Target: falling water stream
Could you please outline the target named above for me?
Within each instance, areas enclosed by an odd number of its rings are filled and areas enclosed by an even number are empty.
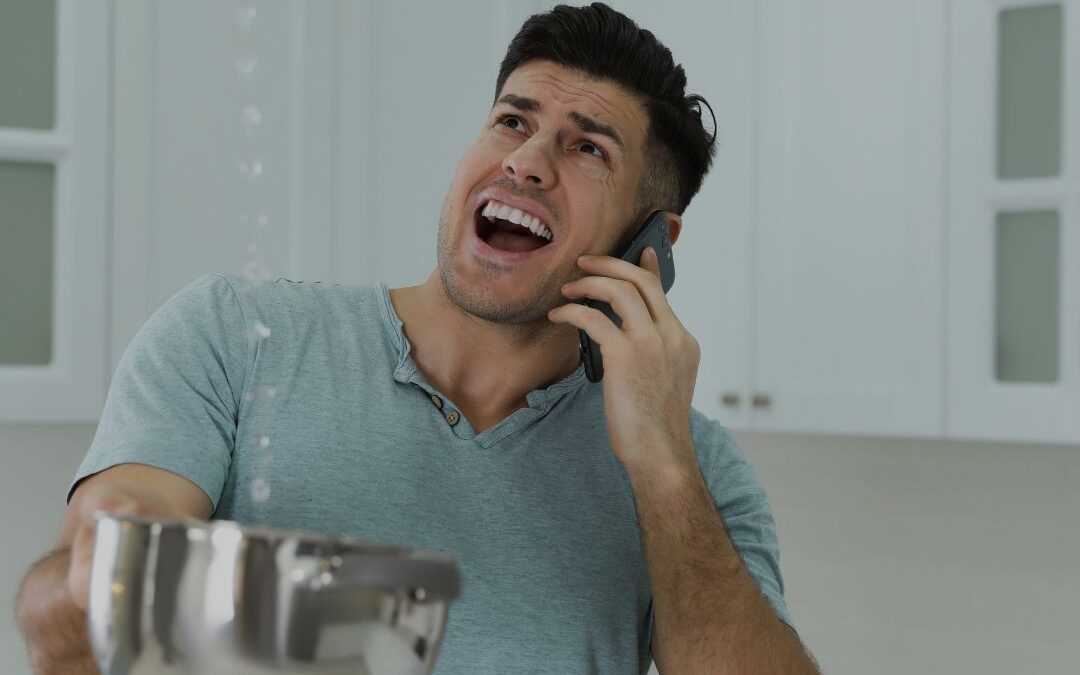
[[[236,167],[243,197],[239,220],[246,233],[246,257],[242,270],[246,290],[269,280],[270,273],[263,257],[264,241],[271,219],[264,209],[261,194],[266,169],[261,152],[263,113],[258,104],[255,85],[259,74],[259,61],[255,38],[258,30],[258,9],[253,3],[242,3],[233,10],[238,39],[236,56],[233,65],[239,82],[241,97],[239,121],[242,131],[243,144]],[[266,471],[268,454],[271,450],[271,439],[266,430],[250,433],[250,442],[256,461],[252,473],[254,477],[247,488],[256,510],[256,517],[261,520],[262,507],[270,497],[272,487]],[[273,398],[277,393],[275,387],[262,384],[256,379],[248,388],[245,399],[253,408],[261,401]],[[263,348],[263,342],[270,338],[272,331],[262,320],[262,316],[251,317],[251,332],[247,339],[258,349]]]

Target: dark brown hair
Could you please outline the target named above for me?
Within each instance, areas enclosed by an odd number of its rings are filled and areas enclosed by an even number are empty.
[[[699,190],[715,154],[715,133],[709,135],[703,127],[701,105],[709,106],[702,96],[685,94],[686,78],[683,67],[674,62],[671,52],[652,33],[603,3],[595,2],[585,7],[558,5],[548,12],[530,16],[510,43],[499,70],[495,97],[497,101],[508,76],[518,67],[529,61],[544,60],[581,71],[593,77],[613,81],[637,97],[648,115],[649,122],[643,149],[647,162],[638,190],[637,212],[660,209],[681,214]]]

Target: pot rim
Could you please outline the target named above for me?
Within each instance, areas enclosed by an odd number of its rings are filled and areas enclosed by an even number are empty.
[[[200,530],[210,535],[217,531],[229,531],[236,532],[246,539],[260,539],[273,542],[293,540],[303,544],[325,545],[338,549],[335,553],[380,554],[456,562],[457,558],[451,554],[427,548],[388,544],[303,530],[256,525],[244,525],[234,521],[221,519],[203,520],[195,518],[165,517],[142,515],[120,514],[99,510],[93,513],[95,521],[112,520],[137,526],[165,530]]]

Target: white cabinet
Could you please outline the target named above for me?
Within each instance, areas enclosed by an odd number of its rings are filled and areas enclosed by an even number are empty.
[[[326,280],[332,279],[334,210],[335,54],[336,3],[268,2],[235,3],[117,0],[115,16],[115,118],[111,294],[113,299],[110,373],[134,334],[160,304],[203,273],[216,271],[245,277],[254,264],[260,276]]]
[[[709,412],[725,394],[731,405],[719,407],[720,419],[734,428],[1070,444],[1080,443],[1080,114],[1080,51],[1074,48],[1080,31],[1080,2],[957,0],[952,3],[825,0],[811,4],[779,1],[757,4],[755,62],[741,67],[756,84],[752,153],[743,158],[754,170],[751,243],[719,251],[722,268],[742,270],[749,259],[753,272],[747,291],[714,281],[732,323],[749,323],[748,350],[738,341],[705,344],[706,351],[720,352],[728,380],[720,383],[706,372],[694,402]],[[741,311],[744,294],[752,298],[750,317]],[[744,376],[737,363],[752,363],[752,374]],[[744,87],[731,89],[732,97],[752,94]]]
[[[766,430],[928,437],[943,435],[943,275],[945,136],[945,6],[933,0],[916,2],[824,0],[810,4],[790,0],[756,4],[756,45],[746,51],[741,65],[753,87],[725,92],[728,97],[752,97],[756,106],[749,126],[722,130],[729,136],[753,134],[754,143],[739,164],[754,176],[748,213],[754,236],[718,253],[721,267],[752,268],[746,288],[721,286],[722,294],[745,294],[731,306],[750,305],[750,311],[729,315],[727,321],[745,326],[747,350],[732,349],[728,344],[705,345],[728,361],[750,364],[751,376],[738,377],[734,364],[724,368],[737,377],[722,383],[706,379],[700,395],[730,427]],[[730,405],[716,407],[726,393]],[[741,223],[719,223],[720,227],[741,227]]]
[[[380,0],[376,2],[353,2],[341,1],[336,38],[339,50],[337,103],[340,134],[336,147],[338,152],[336,254],[337,279],[347,283],[385,282],[391,287],[421,284],[435,267],[438,221],[446,191],[460,158],[479,135],[494,101],[496,77],[508,43],[534,8],[532,2],[496,0],[444,3],[421,0]]]
[[[756,215],[755,425],[757,429],[934,437],[942,434],[942,316],[944,165],[944,6],[936,0],[898,3],[892,0],[831,0],[813,3],[777,2],[762,3]]]
[[[699,192],[683,215],[682,233],[674,246],[676,281],[668,296],[676,315],[703,347],[694,394],[693,407],[735,429],[751,428],[753,412],[745,403],[753,389],[753,332],[754,161],[757,77],[755,65],[757,4],[738,0],[701,0],[663,4],[642,0],[623,0],[613,5],[652,32],[672,50],[674,59],[685,67],[688,93],[703,94],[715,113],[718,133],[715,161]],[[726,392],[739,397],[740,405],[722,408],[719,398]],[[706,124],[712,120],[705,111]]]
[[[1080,444],[1080,77],[1080,2],[1006,2],[991,0],[953,0],[951,19],[950,185],[948,257],[948,437]]]
[[[60,0],[54,2],[8,3],[0,7],[0,179],[0,422],[96,421],[104,401],[106,380],[104,355],[107,331],[106,275],[108,219],[108,179],[109,3],[105,0]]]

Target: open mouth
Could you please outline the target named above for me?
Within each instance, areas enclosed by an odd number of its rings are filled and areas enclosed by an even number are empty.
[[[478,237],[494,249],[511,252],[531,252],[549,245],[553,239],[551,231],[537,218],[518,209],[494,200],[489,200],[474,212],[474,222]]]

